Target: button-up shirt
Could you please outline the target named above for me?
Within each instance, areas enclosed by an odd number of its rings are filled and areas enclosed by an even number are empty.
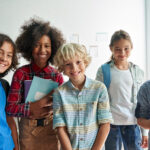
[[[134,112],[137,104],[137,93],[139,89],[143,82],[144,78],[144,72],[136,65],[131,62],[129,64],[129,70],[130,70],[133,82],[132,91],[132,95],[130,96],[132,96],[130,100],[133,104],[133,107],[132,109]],[[104,82],[103,74],[102,69],[100,66],[97,72],[96,79],[97,80],[98,80],[102,82]],[[147,136],[148,135],[148,131],[142,128],[141,127],[142,134],[143,136]],[[114,67],[114,61],[112,61],[111,60],[110,65],[111,68]],[[111,99],[109,100],[111,101]],[[111,102],[110,103],[111,106]]]
[[[38,67],[35,63],[31,63],[31,64],[23,66],[16,70],[13,77],[10,90],[8,97],[8,101],[6,109],[8,115],[22,117],[28,117],[30,114],[29,108],[30,106],[29,102],[25,103],[24,92],[24,81],[27,80],[32,80],[34,76],[37,76],[46,79],[50,79],[54,81],[59,83],[59,85],[63,83],[63,78],[61,74],[56,70],[53,67],[49,66],[49,65],[42,69]]]
[[[54,110],[53,126],[54,128],[64,126],[66,126],[68,131],[70,140],[73,150],[90,150],[92,147],[97,135],[99,127],[100,124],[107,123],[112,121],[112,118],[109,107],[109,102],[107,90],[104,84],[98,81],[93,80],[86,77],[86,80],[84,85],[81,91],[80,91],[74,87],[70,80],[69,81],[65,83],[56,90],[53,96],[54,96],[53,108]]]

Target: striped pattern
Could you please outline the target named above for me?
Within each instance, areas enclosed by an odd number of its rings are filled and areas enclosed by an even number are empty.
[[[66,126],[68,131],[73,150],[87,150],[91,149],[92,146],[95,140],[99,127],[100,124],[103,123],[111,122],[112,121],[112,117],[110,111],[108,95],[107,90],[103,83],[87,78],[84,86],[82,90],[80,91],[75,88],[70,81],[69,81],[65,83],[56,90],[54,94],[54,98],[53,107],[54,111],[53,128],[59,127],[62,126]]]

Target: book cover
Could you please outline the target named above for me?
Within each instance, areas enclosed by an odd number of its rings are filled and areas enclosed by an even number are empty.
[[[33,80],[25,80],[24,83],[24,99],[26,100],[28,94],[32,81]]]
[[[36,101],[40,99],[49,93],[53,90],[58,87],[58,83],[49,79],[45,79],[35,76],[34,77],[31,84],[26,100],[26,102],[30,102],[28,101],[32,102]]]

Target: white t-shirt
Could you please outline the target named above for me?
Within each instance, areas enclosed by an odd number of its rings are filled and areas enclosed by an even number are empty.
[[[114,121],[113,124],[116,125],[133,125],[137,123],[136,120],[135,115],[134,117],[135,110],[133,110],[133,104],[131,101],[132,94],[132,90],[133,82],[131,74],[129,70],[120,70],[116,67],[114,66],[115,67],[111,68],[111,81],[109,89],[110,102],[112,115]]]

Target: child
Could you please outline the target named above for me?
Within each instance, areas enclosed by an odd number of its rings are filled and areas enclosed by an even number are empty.
[[[13,118],[14,117],[11,117],[7,116],[5,111],[6,99],[8,93],[9,87],[9,85],[7,81],[1,78],[3,77],[12,69],[16,69],[16,65],[18,64],[16,53],[16,48],[14,42],[8,36],[4,34],[0,34],[0,150],[18,150],[18,138],[16,124]],[[12,137],[11,135],[12,133]]]
[[[150,129],[150,97],[149,99],[150,91],[150,81],[145,82],[142,86],[141,86],[137,96],[137,100],[138,100],[137,106],[135,111],[135,115],[137,119],[139,125],[144,128],[146,129]],[[149,142],[148,140],[149,147],[148,145],[149,149],[147,150],[150,150],[150,133],[149,136]]]
[[[45,22],[39,19],[33,19],[26,23],[22,27],[22,32],[16,40],[16,44],[19,51],[26,60],[30,61],[30,64],[23,66],[16,70],[12,82],[10,92],[8,97],[8,101],[7,112],[12,116],[21,117],[19,124],[19,134],[20,150],[59,150],[59,145],[58,140],[56,136],[55,130],[52,129],[52,119],[53,115],[52,108],[52,102],[51,93],[35,102],[25,102],[24,92],[24,81],[28,80],[32,80],[34,76],[37,76],[46,79],[50,79],[59,83],[59,85],[63,83],[63,78],[61,74],[56,71],[53,67],[48,64],[53,62],[52,60],[57,50],[64,42],[63,36],[60,31],[53,27],[49,25],[49,22]]]
[[[82,45],[71,43],[62,46],[57,52],[54,58],[54,64],[60,72],[62,72],[69,77],[69,81],[65,83],[56,90],[53,96],[54,101],[53,104],[54,113],[53,126],[54,129],[57,129],[59,139],[63,150],[79,150],[83,149],[90,150],[101,150],[109,131],[111,119],[111,114],[109,110],[109,103],[107,91],[105,86],[100,82],[90,79],[85,76],[85,68],[89,65],[91,58],[87,53],[86,48]]]
[[[137,101],[136,97],[137,93],[138,90],[143,81],[143,71],[136,65],[130,62],[128,62],[128,57],[129,57],[133,47],[131,39],[128,33],[122,30],[120,30],[115,32],[112,36],[110,44],[110,49],[112,53],[111,61],[110,61],[103,65],[99,68],[97,74],[96,79],[100,81],[104,82],[107,87],[110,98],[110,106],[114,122],[111,125],[110,132],[106,141],[105,145],[105,149],[108,150],[121,150],[121,146],[123,141],[124,149],[127,150],[141,150],[143,146],[143,148],[147,147],[147,133],[143,131],[142,132],[142,143],[141,140],[140,132],[135,116],[134,117],[135,111],[135,109]]]

